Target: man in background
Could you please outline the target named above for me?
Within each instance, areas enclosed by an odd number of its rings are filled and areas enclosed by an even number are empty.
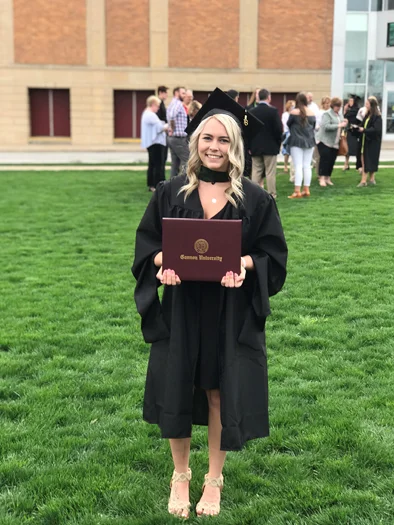
[[[231,89],[227,91],[227,95],[231,97],[234,101],[238,103],[239,99],[239,92],[233,89]]]
[[[158,87],[158,97],[161,101],[161,102],[157,115],[159,119],[165,122],[167,122],[167,110],[165,104],[165,102],[168,96],[167,92],[169,88],[163,85]]]
[[[277,155],[279,154],[282,134],[282,123],[277,109],[270,105],[271,99],[271,93],[266,89],[261,89],[259,93],[259,102],[256,107],[250,109],[250,113],[260,120],[264,125],[260,132],[252,138],[250,145],[250,149],[252,157],[252,181],[253,181],[264,187],[264,177],[266,178],[267,184],[267,190],[275,199],[277,195],[276,190],[276,177]]]
[[[184,87],[176,87],[173,91],[173,98],[167,109],[167,120],[170,126],[168,134],[168,144],[171,154],[171,177],[177,176],[181,170],[185,167],[189,157],[189,149],[185,130],[188,124],[187,114],[183,103],[185,97],[186,91]]]
[[[306,96],[308,103],[308,107],[312,110],[316,117],[319,115],[320,110],[318,106],[313,100],[313,93],[309,92],[307,92]]]
[[[165,101],[168,96],[167,92],[169,88],[163,85],[158,87],[158,97],[161,101],[161,103],[157,115],[160,120],[167,122],[167,110],[165,105]],[[165,166],[167,161],[168,153],[168,144],[162,150],[163,155],[162,164],[162,176],[161,180],[165,180]]]

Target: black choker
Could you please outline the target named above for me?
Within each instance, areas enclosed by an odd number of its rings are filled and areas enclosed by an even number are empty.
[[[218,182],[228,182],[230,179],[229,174],[226,172],[221,172],[212,170],[202,165],[198,174],[198,176],[199,180],[200,180],[214,184]]]

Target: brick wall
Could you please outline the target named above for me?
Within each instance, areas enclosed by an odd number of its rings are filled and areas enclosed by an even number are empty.
[[[296,0],[283,0],[279,2],[259,1],[259,32],[258,55],[258,67],[266,69],[320,69],[327,70],[331,69],[333,24],[334,0]]]
[[[135,66],[148,67],[150,62],[149,39],[149,0],[106,0],[106,31],[107,53],[107,65],[116,66]]]
[[[179,0],[169,0],[169,67],[194,68],[238,68],[239,60],[239,0],[228,0],[224,3],[220,0],[211,0],[207,2],[198,2],[190,3]]]
[[[14,47],[16,63],[31,64],[82,65],[86,64],[86,6],[85,1],[77,0],[62,1],[58,0],[14,0]]]

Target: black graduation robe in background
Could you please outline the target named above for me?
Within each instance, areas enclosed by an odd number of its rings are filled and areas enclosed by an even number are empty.
[[[364,129],[365,138],[364,147],[364,172],[378,172],[380,154],[382,137],[382,117],[379,115],[372,115],[367,123],[368,117],[365,117],[362,126]],[[363,140],[363,135],[360,139]]]
[[[192,424],[208,425],[208,406],[205,391],[194,387],[195,371],[199,352],[200,288],[199,282],[183,282],[178,286],[166,286],[161,305],[157,288],[162,285],[156,277],[157,269],[153,262],[155,255],[162,250],[162,217],[203,219],[203,209],[196,189],[184,202],[184,193],[178,195],[179,190],[187,180],[185,176],[179,176],[159,184],[147,208],[136,233],[135,259],[132,270],[136,280],[135,299],[138,311],[142,318],[142,330],[145,341],[152,344],[148,367],[144,400],[143,417],[148,422],[158,424],[163,438],[185,438],[191,436]],[[211,336],[218,336],[220,372],[221,420],[222,424],[221,450],[240,450],[247,440],[269,435],[267,359],[265,343],[265,321],[270,312],[269,297],[279,292],[285,282],[286,272],[287,248],[275,201],[269,194],[247,179],[242,178],[245,201],[236,208],[230,204],[229,219],[242,219],[242,254],[253,257],[255,270],[246,272],[246,278],[242,286],[236,289],[220,288],[220,305],[218,333]]]

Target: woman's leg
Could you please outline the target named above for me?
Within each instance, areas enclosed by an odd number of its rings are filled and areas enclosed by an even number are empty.
[[[154,182],[154,166],[155,160],[154,153],[155,149],[153,144],[152,146],[151,146],[147,148],[148,152],[148,161],[147,180],[147,184],[148,188],[152,189],[155,187]]]
[[[308,149],[303,150],[303,167],[304,183],[304,187],[308,188],[308,191],[311,183],[312,175],[312,170],[311,166],[313,154],[314,152],[314,148],[310,148]]]
[[[220,412],[220,390],[206,390],[209,408],[208,433],[209,455],[209,477],[218,478],[222,473],[223,468],[226,456],[226,452],[220,450],[221,436],[222,426]],[[200,502],[200,510],[199,514],[204,514],[204,510],[203,503],[220,503],[220,497],[221,493],[220,488],[209,485],[206,485],[204,489]]]
[[[370,172],[369,175],[369,183],[372,184],[376,184],[375,176],[375,172]]]
[[[345,171],[349,169],[349,160],[350,156],[348,155],[346,155],[345,158],[345,163],[343,169],[343,171]]]
[[[358,183],[359,188],[361,186],[365,186],[367,182],[367,174],[365,171],[365,165],[364,158],[364,154],[362,154],[361,157],[362,170],[361,175],[361,180],[359,184]]]
[[[186,473],[189,467],[190,447],[191,438],[184,438],[180,439],[169,439],[175,471],[178,473]],[[189,502],[189,482],[182,481],[178,482],[172,483],[170,500]],[[186,518],[189,514],[189,513],[185,504],[185,508],[173,512],[169,509],[171,513],[181,515]]]
[[[155,144],[151,147],[154,148],[153,153],[153,185],[156,189],[157,184],[162,180],[162,163],[163,157],[162,150],[163,146],[159,144]]]
[[[290,155],[286,154],[284,156],[284,172],[287,173],[288,171],[288,166],[289,156]]]
[[[329,148],[330,150],[330,163],[328,172],[328,176],[326,176],[326,184],[330,185],[330,186],[334,185],[332,181],[331,182],[331,177],[335,164],[336,159],[338,154],[338,150],[335,148]]]
[[[295,184],[294,189],[294,193],[288,198],[295,198],[299,195],[301,195],[300,191],[302,182],[303,173],[303,149],[296,147],[291,147],[291,156],[295,167],[294,184]]]
[[[319,171],[319,185],[325,188],[326,184],[326,178],[325,174],[327,173],[327,150],[329,149],[326,145],[321,142],[318,144],[319,156],[320,154]]]

